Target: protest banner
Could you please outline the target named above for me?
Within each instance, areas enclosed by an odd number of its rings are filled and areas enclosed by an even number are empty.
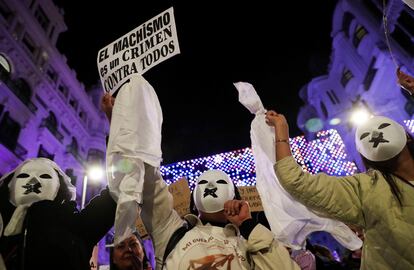
[[[263,211],[263,208],[260,196],[255,186],[239,186],[238,189],[242,199],[249,202],[250,210],[252,212],[256,212]]]
[[[174,16],[172,7],[142,24],[100,50],[97,56],[97,63],[99,74],[104,91],[112,95],[122,84],[126,83],[131,75],[136,73],[141,75],[153,67],[173,56],[180,53]]]

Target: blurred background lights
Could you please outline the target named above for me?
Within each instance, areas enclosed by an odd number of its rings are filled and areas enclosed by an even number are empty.
[[[237,186],[252,186],[256,185],[256,175],[254,158],[250,147],[237,150],[175,163],[162,166],[160,170],[165,181],[170,184],[184,177],[188,180],[190,189],[194,189],[195,181],[204,171],[211,169],[220,169],[227,173]],[[345,145],[336,130],[332,129],[318,132],[315,140],[307,141],[304,136],[295,137],[290,140],[293,156],[305,171],[312,173],[324,172],[330,175],[336,175],[340,176],[351,175],[357,172],[357,168],[354,162],[347,160],[348,157],[345,151]]]
[[[340,118],[332,118],[329,122],[330,125],[334,126],[340,124],[341,122]]]
[[[317,132],[321,130],[322,130],[323,126],[323,122],[318,118],[310,118],[310,119],[306,121],[305,125],[306,129],[310,132]]]
[[[366,109],[360,108],[356,109],[351,113],[351,115],[350,120],[352,124],[357,125],[359,125],[367,121],[371,116],[370,112]]]
[[[100,166],[94,166],[90,168],[89,168],[87,173],[90,180],[94,181],[98,181],[102,179],[104,175],[104,169]]]

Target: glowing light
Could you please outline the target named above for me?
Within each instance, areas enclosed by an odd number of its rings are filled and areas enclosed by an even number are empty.
[[[352,112],[350,119],[351,122],[355,125],[359,125],[365,122],[372,116],[368,111],[369,110],[359,108]]]
[[[320,131],[323,127],[323,122],[318,118],[312,118],[308,120],[307,120],[305,125],[306,129],[310,132],[316,132]]]
[[[341,120],[338,118],[332,118],[329,122],[329,124],[333,126],[337,125],[341,123]]]
[[[216,155],[218,156],[214,157],[214,162],[216,163],[220,163],[224,160],[223,159],[220,155]]]
[[[227,173],[232,180],[239,186],[251,186],[256,184],[256,175],[254,158],[250,148],[246,148],[237,150],[200,158],[189,160],[161,166],[160,171],[167,184],[170,184],[185,176],[189,183],[190,189],[194,189],[195,181],[204,171],[211,169],[220,169]],[[320,172],[324,172],[330,175],[336,175],[340,176],[351,175],[357,172],[357,168],[355,164],[347,159],[347,155],[345,151],[345,145],[336,130],[331,129],[318,132],[316,135],[317,139],[308,142],[303,136],[294,137],[290,141],[294,157],[304,170],[314,174]]]
[[[102,179],[104,175],[104,171],[102,167],[98,166],[95,166],[88,169],[88,178],[93,181],[97,181],[102,180]]]

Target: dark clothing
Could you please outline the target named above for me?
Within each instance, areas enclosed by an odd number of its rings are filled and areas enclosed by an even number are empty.
[[[109,192],[106,188],[100,195],[93,198],[87,206],[81,211],[77,210],[75,201],[60,203],[53,201],[46,200],[35,203],[28,209],[25,219],[23,229],[21,234],[15,236],[7,237],[3,236],[0,240],[0,251],[6,264],[7,270],[33,270],[37,269],[48,270],[56,269],[65,270],[90,270],[89,261],[91,257],[94,245],[107,233],[114,223],[116,204],[110,196]]]

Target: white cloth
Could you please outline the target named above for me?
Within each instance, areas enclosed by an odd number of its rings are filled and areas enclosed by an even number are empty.
[[[402,1],[412,9],[414,10],[414,0],[404,0]]]
[[[265,213],[276,239],[280,241],[294,249],[299,249],[304,248],[306,237],[311,233],[317,231],[326,231],[332,234],[335,239],[348,249],[355,250],[362,246],[361,240],[343,223],[333,220],[317,216],[303,205],[293,199],[283,188],[280,184],[275,174],[273,167],[275,163],[274,128],[269,126],[265,122],[265,109],[253,86],[249,83],[239,82],[234,84],[239,92],[239,101],[255,115],[251,125],[251,134],[252,150],[255,161],[256,169],[256,186],[262,201]]]
[[[106,156],[107,170],[107,177],[110,191],[112,195],[117,201],[117,207],[115,221],[115,234],[114,241],[116,245],[130,235],[135,229],[135,223],[140,211],[140,205],[142,202],[142,196],[144,177],[144,162],[158,168],[162,159],[161,144],[162,111],[156,94],[152,86],[141,75],[135,74],[130,77],[129,81],[121,87],[115,101],[112,114],[109,139]]]

